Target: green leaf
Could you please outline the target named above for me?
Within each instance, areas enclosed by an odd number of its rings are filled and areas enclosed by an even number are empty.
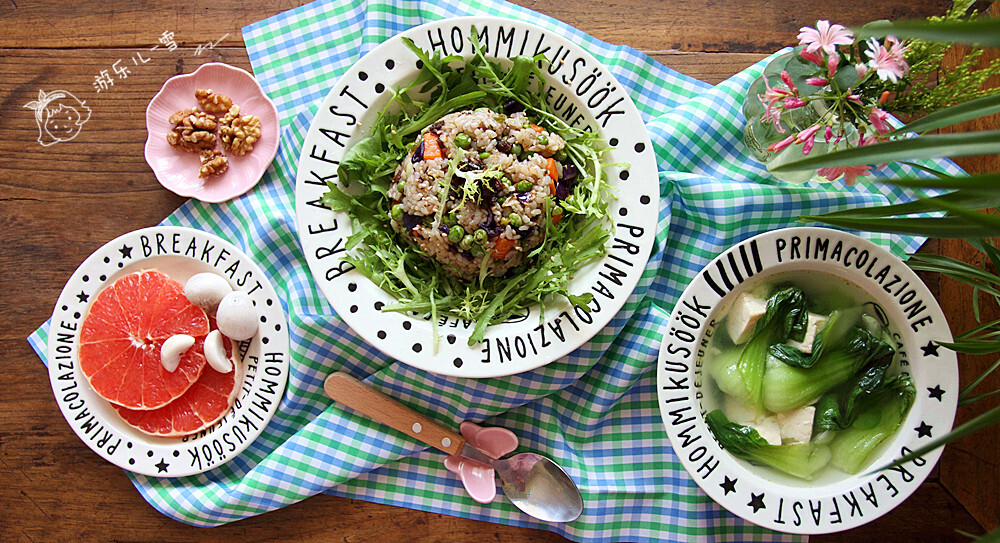
[[[789,58],[784,67],[793,83],[799,90],[799,94],[803,96],[811,96],[822,90],[822,86],[815,86],[805,83],[807,79],[820,75],[821,69],[816,65],[804,59],[798,54],[802,47],[797,47],[794,55]],[[857,70],[852,67],[852,69],[856,74]]]
[[[943,238],[974,238],[989,237],[996,234],[993,230],[963,218],[955,217],[926,218],[922,217],[910,218],[844,218],[821,216],[801,216],[799,220],[819,222],[852,230],[906,234],[919,236]]]
[[[948,179],[953,177],[953,176],[924,165],[915,162],[905,161],[900,161],[900,163],[911,167],[929,174],[937,178],[942,179]]]
[[[908,124],[889,133],[890,135],[899,133],[912,132],[922,133],[997,113],[1000,113],[1000,93],[975,99],[931,113],[922,118]]]
[[[894,461],[872,472],[875,473],[904,464],[947,444],[967,436],[990,426],[1000,423],[1000,406],[997,406],[957,427],[950,432],[926,445],[915,450]]]
[[[1000,172],[992,172],[970,176],[939,178],[935,179],[925,178],[899,178],[873,179],[873,181],[907,188],[920,189],[940,189],[977,190],[996,193],[1000,183]]]
[[[824,154],[813,154],[804,158],[787,162],[771,168],[772,171],[789,171],[815,169],[834,166],[847,166],[861,164],[871,164],[897,160],[909,160],[931,158],[983,155],[1000,153],[1000,130],[964,133],[928,135],[845,149]]]
[[[939,211],[943,208],[938,204],[945,202],[951,205],[972,209],[980,209],[1000,206],[1000,193],[983,191],[957,191],[928,198],[922,198],[909,202],[860,208],[846,209],[825,214],[821,217],[848,217],[852,218],[863,217],[888,217],[933,211]]]
[[[1000,269],[1000,251],[990,242],[984,239],[978,240],[970,240],[970,244],[985,254],[996,269]]]
[[[862,40],[871,37],[881,37],[892,35],[900,39],[911,38],[934,42],[947,43],[957,43],[987,47],[1000,47],[1000,19],[987,17],[982,17],[971,20],[951,21],[930,21],[910,20],[893,22],[881,20],[868,23],[856,31],[857,39]]]
[[[834,75],[833,81],[836,88],[843,92],[854,87],[860,79],[856,67],[852,64],[847,64],[839,68]]]
[[[991,294],[998,293],[997,285],[1000,285],[1000,280],[997,276],[978,267],[952,258],[938,255],[922,254],[911,256],[909,266],[916,271],[929,271],[943,274],[952,279],[969,284]]]
[[[959,206],[945,200],[939,200],[934,203],[941,209],[947,211],[951,214],[981,225],[985,228],[992,228],[994,236],[1000,234],[1000,216],[989,213],[982,213]]]
[[[986,393],[970,395],[960,399],[958,403],[958,407],[961,407],[975,403],[984,399],[987,399],[995,396],[1000,395],[1000,389],[999,389]]]
[[[966,396],[980,384],[1000,366],[1000,358],[993,365],[982,373],[964,388],[959,393],[960,398]]]

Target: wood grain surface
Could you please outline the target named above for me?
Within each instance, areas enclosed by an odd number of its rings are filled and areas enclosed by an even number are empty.
[[[321,495],[269,513],[210,530],[194,528],[166,518],[145,502],[122,471],[91,452],[67,426],[52,397],[46,371],[25,340],[48,316],[64,282],[87,256],[106,241],[131,230],[157,224],[184,200],[161,188],[143,159],[145,105],[169,76],[189,72],[207,61],[221,61],[250,69],[239,27],[299,5],[300,1],[230,0],[190,3],[138,0],[105,2],[0,0],[0,364],[5,374],[0,397],[0,541],[379,541],[454,542],[477,541],[535,542],[565,541],[554,534]],[[850,25],[881,18],[913,18],[942,13],[951,3],[946,0],[845,0],[833,3],[798,0],[666,0],[652,3],[648,0],[518,0],[526,6],[562,20],[602,40],[634,46],[682,73],[716,84],[779,47],[794,43],[798,28],[824,18]],[[963,541],[957,530],[980,534],[1000,521],[998,451],[1000,432],[993,430],[950,446],[935,473],[910,499],[886,516],[853,531],[815,538],[824,542],[873,541]],[[42,148],[32,113],[22,105],[36,98],[39,89],[64,89],[87,101],[93,112],[85,130],[71,142]],[[971,293],[952,283],[929,278],[955,331],[971,328]],[[94,91],[94,77],[120,59],[132,72],[101,93]],[[922,250],[968,259],[975,255],[965,242],[942,241],[929,244]],[[970,171],[998,170],[997,157],[973,157],[960,163]],[[173,32],[178,49],[149,51],[165,32]],[[972,369],[992,362],[962,358]],[[149,60],[139,65],[129,61],[138,53]],[[198,46],[219,41],[215,49],[199,51]],[[963,369],[963,382],[976,373]],[[959,415],[964,421],[975,409]]]

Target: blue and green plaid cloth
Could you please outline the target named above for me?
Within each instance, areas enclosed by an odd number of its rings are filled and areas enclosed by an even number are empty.
[[[730,245],[758,233],[793,225],[798,216],[905,199],[906,195],[881,186],[828,184],[785,185],[776,181],[743,150],[741,106],[748,86],[764,70],[762,61],[714,87],[673,71],[632,48],[607,44],[547,16],[498,0],[400,0],[344,1],[320,0],[244,27],[244,37],[255,75],[278,108],[284,132],[278,156],[256,189],[236,200],[218,205],[189,201],[163,222],[210,231],[242,247],[269,275],[289,314],[291,373],[285,398],[261,437],[241,455],[213,471],[176,480],[130,475],[141,494],[164,515],[198,526],[218,525],[289,505],[319,492],[469,518],[550,530],[580,542],[706,540],[779,541],[800,539],[757,527],[729,513],[709,499],[686,474],[670,446],[657,409],[654,368],[663,324],[685,286],[706,263]],[[657,244],[634,297],[601,335],[608,344],[586,344],[565,358],[534,371],[509,377],[478,380],[449,378],[416,370],[390,359],[355,335],[333,312],[308,272],[298,241],[294,211],[294,180],[299,151],[317,106],[340,74],[376,45],[411,26],[458,15],[496,15],[527,21],[571,37],[607,66],[630,93],[644,119],[656,151],[662,186]],[[446,425],[456,428],[463,419],[506,427],[519,434],[522,449],[554,457],[580,485],[587,507],[575,522],[549,525],[527,517],[502,497],[486,507],[468,498],[457,478],[443,468],[441,454],[379,424],[331,404],[322,391],[323,380],[332,371],[344,369]],[[900,255],[918,249],[920,239],[868,236]],[[48,322],[28,339],[44,361]],[[938,170],[959,173],[953,163],[937,162]],[[917,173],[894,166],[888,173]]]

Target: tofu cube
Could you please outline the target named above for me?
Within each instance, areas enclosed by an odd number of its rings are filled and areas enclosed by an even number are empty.
[[[814,406],[808,405],[797,409],[777,414],[775,417],[779,427],[780,434],[780,438],[783,443],[808,443],[811,439],[815,410]]]
[[[751,405],[745,403],[738,399],[727,396],[723,406],[723,412],[730,421],[736,424],[753,427],[770,445],[781,445],[781,433],[777,418],[758,411]]]
[[[760,435],[768,443],[772,445],[781,445],[782,442],[780,426],[775,416],[770,416],[762,419],[751,425]]]
[[[747,426],[752,425],[759,419],[764,418],[765,415],[758,413],[756,409],[751,405],[731,396],[726,395],[723,407],[723,412],[730,421],[736,424]]]
[[[757,296],[750,292],[744,291],[739,294],[730,309],[727,321],[727,330],[734,344],[741,344],[749,340],[759,319],[765,314],[767,303],[765,299]]]
[[[817,333],[825,327],[829,320],[828,316],[809,312],[807,318],[807,325],[805,335],[802,341],[788,340],[786,344],[795,348],[804,354],[811,354]]]

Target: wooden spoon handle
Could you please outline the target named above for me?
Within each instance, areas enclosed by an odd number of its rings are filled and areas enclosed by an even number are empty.
[[[467,441],[459,434],[449,430],[398,402],[367,386],[345,372],[335,372],[326,379],[324,389],[327,395],[334,400],[381,423],[385,424],[449,455],[458,455]]]

